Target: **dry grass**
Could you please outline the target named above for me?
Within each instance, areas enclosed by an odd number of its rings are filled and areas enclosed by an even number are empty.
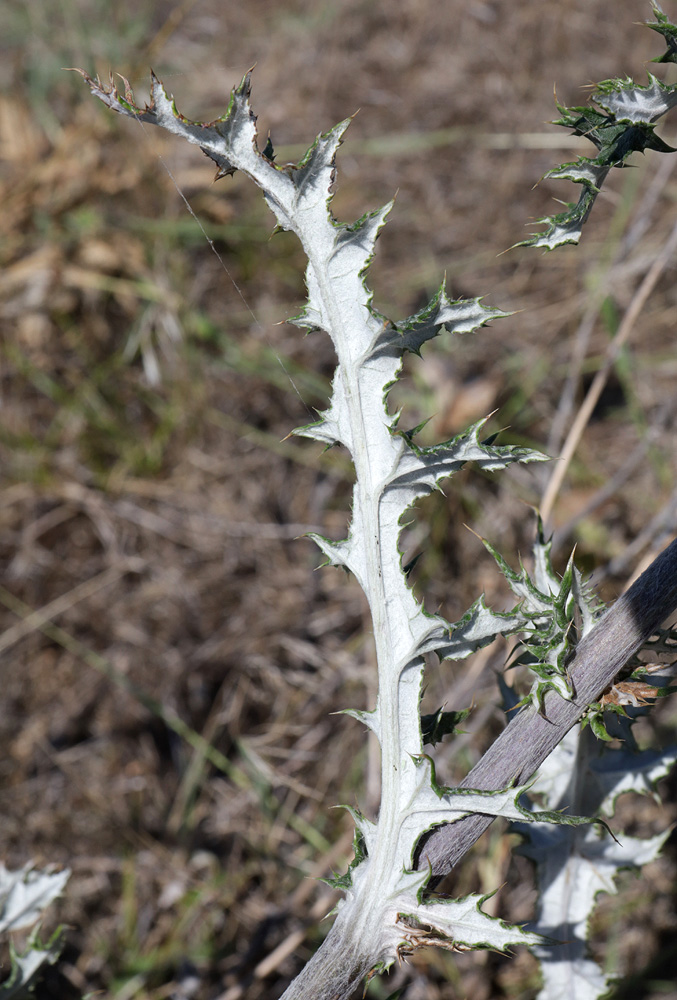
[[[672,229],[677,185],[659,157],[650,155],[619,175],[597,206],[580,248],[496,255],[523,236],[525,221],[552,211],[552,197],[567,198],[564,184],[532,185],[550,165],[573,156],[565,138],[543,123],[553,116],[553,84],[561,101],[582,102],[578,84],[615,75],[642,75],[642,62],[660,50],[649,32],[632,25],[649,14],[644,1],[582,0],[548,4],[411,0],[395,4],[185,0],[178,2],[64,0],[54,5],[7,4],[0,104],[1,249],[0,610],[2,669],[0,793],[2,855],[12,867],[33,859],[72,866],[74,875],[56,916],[69,925],[66,954],[37,996],[62,998],[97,989],[118,1000],[274,998],[320,940],[332,894],[316,880],[350,858],[350,823],[332,802],[376,803],[377,759],[357,724],[331,712],[373,702],[372,656],[362,598],[351,581],[331,570],[314,571],[319,557],[301,533],[315,526],[338,536],[345,524],[351,475],[342,456],[284,437],[324,400],[333,363],[329,343],[275,323],[297,312],[303,296],[302,259],[289,234],[269,239],[272,218],[243,177],[212,184],[213,168],[197,151],[106,113],[61,66],[126,73],[142,95],[151,63],[189,116],[206,118],[222,111],[229,89],[256,60],[253,103],[282,156],[360,107],[340,157],[335,213],[348,220],[400,193],[371,274],[377,306],[394,317],[411,313],[433,292],[445,270],[453,294],[478,295],[519,314],[456,346],[436,345],[399,393],[409,423],[432,411],[438,436],[498,406],[496,427],[557,453],[573,414],[551,435],[565,383],[581,353],[577,401],[602,363],[609,340]],[[553,510],[561,560],[575,539],[581,565],[599,571],[610,599],[676,528],[676,307],[674,254],[645,304],[580,443]],[[482,589],[497,604],[505,599],[492,565],[463,521],[507,552],[528,551],[534,524],[522,501],[538,502],[546,481],[534,468],[497,479],[464,473],[448,497],[431,498],[405,540],[412,551],[423,550],[416,586],[453,621]],[[594,948],[632,979],[616,996],[673,997],[675,840],[661,861],[598,913]],[[482,955],[418,957],[374,997],[407,982],[406,1000],[534,996],[538,985],[532,960]],[[477,706],[471,733],[441,767],[449,780],[473,762],[501,723],[492,676],[505,652],[499,649],[473,663],[432,672],[430,702]],[[486,836],[449,890],[487,890],[506,884],[492,904],[513,919],[528,920],[534,900],[529,869],[498,829]],[[676,817],[673,780],[664,809],[641,804],[644,829],[663,828]],[[645,738],[667,742],[676,717],[670,704],[657,714]]]

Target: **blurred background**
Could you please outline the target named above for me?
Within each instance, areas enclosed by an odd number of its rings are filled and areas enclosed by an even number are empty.
[[[537,181],[547,169],[594,148],[549,125],[560,103],[583,104],[591,82],[627,74],[644,83],[647,60],[663,51],[662,38],[637,24],[652,15],[645,0],[462,0],[284,2],[217,0],[4,0],[0,16],[0,678],[0,855],[12,869],[30,860],[73,868],[66,894],[52,909],[43,933],[65,923],[67,948],[35,994],[43,1000],[93,993],[123,1000],[266,1000],[277,996],[324,937],[335,896],[318,878],[344,869],[352,855],[350,816],[329,806],[343,801],[373,814],[378,802],[378,754],[357,722],[334,712],[375,703],[373,657],[364,602],[355,581],[321,563],[306,530],[343,537],[352,477],[347,455],[287,435],[326,403],[334,361],[329,340],[283,324],[302,306],[304,261],[292,234],[271,235],[274,222],[258,191],[240,174],[213,183],[214,166],[197,148],[107,111],[67,67],[128,76],[142,104],[152,66],[187,117],[206,121],[224,112],[231,88],[254,63],[252,100],[262,143],[270,130],[279,161],[298,159],[320,131],[357,112],[339,156],[333,213],[348,222],[398,195],[369,276],[376,307],[396,321],[427,303],[445,274],[451,296],[476,296],[516,314],[471,337],[438,340],[410,364],[392,399],[409,427],[432,415],[429,440],[446,438],[495,409],[489,430],[556,454],[629,303],[674,228],[677,186],[671,157],[650,153],[610,179],[576,249],[503,251],[530,235],[529,224],[579,193],[565,182]],[[672,255],[643,308],[607,383],[553,506],[554,561],[561,569],[575,543],[579,567],[596,575],[603,598],[613,600],[676,532],[677,268]],[[468,470],[420,506],[402,541],[407,556],[419,555],[413,583],[429,607],[456,621],[481,591],[498,610],[509,600],[492,560],[466,525],[487,538],[516,566],[534,541],[534,514],[553,469],[541,464],[490,477]],[[614,997],[675,997],[675,835],[658,863],[620,880],[620,896],[601,902],[593,924],[593,955],[625,978]],[[514,956],[421,954],[368,992],[377,999],[404,985],[407,1000],[536,996],[537,965],[526,951]],[[439,752],[440,778],[449,784],[462,777],[505,723],[495,682],[508,654],[506,645],[463,664],[432,665],[424,705],[474,709],[462,738]],[[518,839],[495,824],[443,888],[455,894],[500,889],[485,908],[517,922],[531,918],[535,897],[530,865],[511,851]],[[614,827],[647,836],[677,821],[674,778],[663,783],[664,805],[626,795]],[[676,708],[669,700],[637,726],[641,743],[663,745],[674,738]],[[674,115],[659,133],[677,146]],[[670,67],[649,67],[675,83]]]

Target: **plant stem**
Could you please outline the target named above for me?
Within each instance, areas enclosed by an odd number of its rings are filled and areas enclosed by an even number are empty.
[[[569,670],[575,693],[570,702],[553,692],[545,693],[543,715],[531,705],[517,715],[461,783],[461,787],[491,790],[526,782],[584,713],[590,703],[595,702],[633,654],[642,646],[655,630],[677,607],[677,543],[675,539],[605,615],[579,646]],[[364,954],[352,928],[347,923],[350,908],[344,906],[320,949],[284,993],[281,1000],[348,1000],[372,968],[374,957]],[[419,852],[418,867],[432,866],[433,886],[456,865],[493,821],[494,817],[475,814],[435,829],[428,836]]]
[[[348,911],[345,907],[338,915],[324,942],[283,994],[280,1000],[348,1000],[364,981],[374,964],[374,957],[364,953],[354,931],[343,918]]]

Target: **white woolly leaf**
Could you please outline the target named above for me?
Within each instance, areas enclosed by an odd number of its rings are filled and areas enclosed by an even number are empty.
[[[599,83],[593,99],[595,103],[618,120],[625,120],[633,122],[655,122],[677,104],[677,87],[665,85],[649,72],[649,83],[645,86],[638,85],[630,78],[609,80]]]
[[[41,918],[45,909],[61,894],[70,874],[69,870],[54,872],[35,870],[30,863],[15,871],[10,871],[0,862],[0,932],[11,932],[31,926]]]
[[[10,871],[0,862],[0,933],[10,933],[33,926],[42,918],[46,909],[62,892],[71,873],[67,870],[57,872],[35,870],[30,862],[18,870]],[[19,954],[10,939],[10,975],[0,986],[0,996],[5,1000],[25,1000],[30,996],[41,969],[45,964],[55,962],[61,952],[61,932],[57,930],[49,942],[42,944],[34,928],[23,951]]]
[[[451,300],[447,297],[444,281],[436,295],[421,311],[403,321],[389,325],[379,333],[371,351],[373,357],[385,353],[392,357],[400,358],[403,351],[419,354],[424,343],[437,336],[444,330],[450,333],[460,334],[472,332],[494,319],[510,315],[500,310],[483,306],[479,298],[467,300]]]
[[[403,950],[413,949],[426,945],[461,950],[479,948],[488,948],[503,951],[518,945],[528,945],[535,946],[542,942],[542,937],[499,919],[491,917],[482,911],[481,906],[488,897],[473,894],[462,898],[440,902],[424,902],[411,912],[399,913],[400,921],[407,926]]]
[[[631,750],[619,749],[609,749],[598,758],[590,761],[589,770],[590,780],[596,783],[599,788],[598,795],[602,802],[602,808],[606,815],[613,815],[616,801],[621,794],[630,792],[653,795],[656,783],[668,774],[677,760],[677,747],[671,747],[663,751],[655,750],[645,750],[638,753]]]
[[[587,925],[600,892],[616,893],[614,878],[620,869],[639,867],[656,858],[668,833],[643,840],[622,835],[616,840],[591,828],[581,829],[535,823],[519,828],[528,840],[521,850],[535,861],[541,890],[536,921],[539,931],[559,943],[541,945],[533,950],[541,962],[544,985],[537,1000],[596,1000],[607,992],[610,981],[586,954]],[[588,729],[575,726],[540,768],[531,792],[540,794],[552,809],[573,808],[592,814],[612,815],[616,799],[624,792],[651,792],[656,781],[666,774],[677,757],[676,748],[662,753],[650,751],[642,753],[604,748]]]
[[[47,944],[43,945],[35,938],[31,938],[24,952],[19,954],[10,942],[10,975],[0,986],[0,1000],[27,1000],[34,995],[34,988],[41,972],[46,964],[53,964],[59,957],[62,945],[60,932],[57,932]]]

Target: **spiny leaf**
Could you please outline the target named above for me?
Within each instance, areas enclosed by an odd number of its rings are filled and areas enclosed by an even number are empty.
[[[456,711],[445,711],[442,707],[435,713],[421,716],[421,729],[423,744],[437,745],[445,736],[452,735],[462,732],[457,726],[469,716],[471,709],[467,709]]]
[[[55,872],[35,870],[31,863],[16,871],[9,871],[0,861],[0,933],[13,931],[29,927],[39,920],[47,906],[61,894],[70,875],[70,871],[66,869],[60,872]]]
[[[439,617],[428,619],[428,627],[422,632],[415,650],[417,654],[436,653],[439,658],[452,660],[463,659],[485,647],[500,635],[509,635],[522,630],[528,623],[528,618],[515,609],[509,612],[495,612],[488,607],[481,596],[457,622],[450,625]]]
[[[415,432],[396,432],[407,446],[400,451],[396,466],[391,477],[387,492],[397,494],[402,513],[417,499],[430,493],[440,481],[460,470],[467,462],[472,462],[480,468],[489,471],[495,471],[516,462],[547,461],[546,456],[532,449],[515,446],[490,445],[481,440],[480,433],[485,423],[485,418],[450,440],[431,447],[419,447],[414,440]]]
[[[199,146],[218,166],[217,178],[233,174],[238,167],[222,152],[233,134],[241,135],[246,130],[251,142],[256,143],[255,118],[248,103],[251,90],[251,72],[245,74],[239,86],[233,89],[228,109],[222,117],[206,123],[191,121],[179,113],[172,98],[168,96],[162,84],[155,74],[151,72],[151,101],[142,108],[136,105],[131,88],[127,80],[121,76],[125,89],[124,99],[118,92],[111,73],[108,85],[104,85],[98,76],[95,80],[82,70],[76,70],[90,86],[92,94],[100,99],[106,106],[119,113],[146,123],[157,125],[183,137]]]
[[[487,324],[492,320],[511,315],[501,310],[484,306],[480,298],[451,300],[446,295],[445,283],[443,282],[433,299],[420,311],[407,319],[388,326],[379,333],[371,351],[372,356],[376,357],[383,352],[393,352],[393,356],[401,356],[403,351],[419,354],[424,343],[439,335],[444,330],[453,334],[463,334],[472,332]]]
[[[591,829],[556,827],[538,823],[515,827],[527,838],[520,851],[535,860],[541,890],[536,923],[542,931],[562,943],[538,945],[533,952],[541,960],[544,986],[537,1000],[596,1000],[608,992],[609,982],[598,966],[586,957],[587,926],[599,892],[615,893],[614,877],[621,868],[640,866],[657,857],[666,835],[642,840],[622,836],[620,842],[608,836],[600,836]],[[540,768],[531,791],[540,795],[551,808],[567,807],[593,814],[612,816],[617,796],[629,791],[652,793],[653,785],[668,772],[677,757],[677,750],[634,752],[626,747],[611,750],[593,736],[596,727],[575,726]],[[626,731],[631,720],[621,720]]]
[[[0,932],[11,932],[29,927],[41,919],[45,910],[62,892],[71,873],[67,870],[57,872],[35,870],[31,863],[16,871],[10,871],[0,862]],[[10,975],[0,986],[0,996],[6,1000],[25,1000],[30,994],[43,966],[55,962],[61,952],[62,940],[61,928],[58,928],[48,942],[43,945],[36,929],[30,934],[24,952],[18,953],[10,940]]]
[[[592,705],[591,709],[585,717],[583,724],[589,724],[594,734],[597,738],[610,743],[614,738],[608,733],[604,723],[603,712],[595,711]]]
[[[0,986],[0,999],[5,1000],[29,1000],[34,994],[34,989],[45,966],[55,964],[63,948],[62,928],[58,928],[47,943],[43,945],[35,933],[31,936],[24,951],[20,953],[16,950],[14,943],[10,941],[10,975]]]
[[[321,878],[318,880],[336,889],[347,893],[353,887],[353,871],[364,861],[367,856],[366,844],[364,836],[360,829],[356,826],[353,842],[353,847],[354,857],[347,870],[344,874],[340,874],[334,873],[333,877]],[[350,810],[354,816],[356,811]]]
[[[646,26],[663,35],[667,46],[667,50],[663,55],[652,60],[657,63],[677,62],[677,25],[669,20],[658,3],[654,1],[652,4],[653,12],[656,18],[656,22],[645,22]]]
[[[399,923],[407,927],[400,950],[400,954],[406,954],[426,946],[440,947],[449,950],[464,950],[482,948],[488,948],[504,951],[519,944],[534,946],[543,942],[541,935],[526,931],[520,927],[489,916],[482,911],[481,907],[491,894],[482,896],[472,895],[452,900],[438,901],[427,901],[418,905],[414,911],[398,913]]]
[[[646,86],[636,85],[631,78],[606,80],[598,83],[593,99],[598,106],[621,122],[629,121],[642,125],[655,122],[677,104],[677,88],[666,85],[649,73],[649,82]],[[664,151],[671,151],[671,147],[664,145]]]
[[[579,640],[591,630],[602,609],[576,569],[571,556],[563,575],[559,577],[553,570],[550,554],[551,543],[544,538],[542,524],[539,517],[537,538],[534,548],[534,565],[533,576],[521,565],[519,574],[513,570],[491,544],[484,540],[485,547],[491,553],[513,592],[521,600],[518,608],[524,619],[520,642],[511,659],[510,666],[525,665],[537,676],[529,693],[518,703],[519,707],[533,702],[542,713],[545,694],[553,689],[563,698],[570,700],[575,695],[567,668]]]
[[[537,220],[537,224],[546,226],[544,231],[515,245],[541,247],[549,251],[567,243],[577,243],[598,194],[611,168],[622,167],[633,152],[643,152],[648,149],[666,153],[676,151],[655,134],[655,123],[677,104],[677,87],[664,84],[651,74],[647,85],[638,85],[630,78],[605,80],[598,83],[587,106],[569,107],[557,105],[561,115],[553,124],[571,129],[573,134],[587,138],[595,144],[599,152],[595,158],[581,157],[573,163],[566,163],[547,172],[544,177],[554,179],[564,179],[583,185],[578,202],[566,204],[565,211]],[[677,30],[662,12],[657,3],[653,7],[657,20],[647,25],[665,36],[668,50],[657,62],[677,61]]]

